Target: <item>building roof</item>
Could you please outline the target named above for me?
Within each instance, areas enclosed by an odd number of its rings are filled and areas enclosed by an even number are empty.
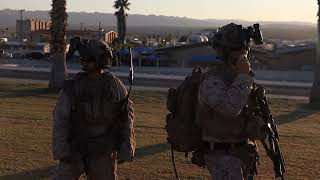
[[[67,34],[70,35],[70,34],[73,35],[98,35],[98,31],[90,30],[67,30]],[[40,29],[42,30],[38,30],[31,32],[33,33],[48,34],[48,35],[50,34],[50,30],[48,29]],[[100,33],[102,34],[108,34],[113,32],[117,33],[114,31],[109,31],[107,32],[102,33],[104,32]]]
[[[182,45],[167,47],[159,48],[155,50],[159,52],[164,51],[172,51],[182,49],[194,48],[199,47],[203,47],[211,45],[207,42],[203,43],[197,43]]]
[[[190,60],[192,62],[217,62],[221,61],[221,59],[214,55],[193,55]]]

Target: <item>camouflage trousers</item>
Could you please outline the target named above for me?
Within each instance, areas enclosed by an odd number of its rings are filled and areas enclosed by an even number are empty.
[[[248,178],[244,178],[242,163],[240,159],[234,156],[228,154],[212,153],[205,154],[205,162],[211,176],[213,180],[244,180]]]
[[[115,159],[112,154],[107,154],[109,155],[103,155],[95,156],[87,158],[86,162],[80,158],[79,159],[75,158],[72,162],[68,162],[60,161],[58,165],[55,173],[53,177],[52,176],[52,180],[78,180],[83,173],[86,172],[86,176],[88,180],[117,180],[116,170],[117,168]]]

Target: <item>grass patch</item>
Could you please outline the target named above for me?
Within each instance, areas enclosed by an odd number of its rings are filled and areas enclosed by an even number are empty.
[[[54,168],[57,162],[53,161],[51,151],[51,137],[52,129],[51,114],[56,98],[56,92],[47,91],[45,84],[0,81],[0,172],[0,180],[15,179],[21,180],[28,179],[48,179]],[[136,160],[132,163],[120,165],[119,170],[120,179],[144,179],[148,180],[153,179],[174,179],[171,161],[169,146],[166,142],[166,135],[164,130],[166,110],[166,94],[162,93],[134,91],[133,96],[136,118],[136,131],[138,146]],[[286,179],[320,179],[320,174],[318,170],[320,169],[320,112],[307,106],[307,102],[287,100],[271,100],[270,103],[275,118],[279,124],[279,128],[281,140],[281,147],[284,153],[287,164],[287,170]],[[207,170],[200,169],[190,163],[189,159],[184,158],[184,154],[177,154],[177,167],[183,179],[196,179],[209,178]],[[259,169],[260,174],[258,179],[273,179],[273,172],[270,160],[267,159],[261,146],[261,165]]]

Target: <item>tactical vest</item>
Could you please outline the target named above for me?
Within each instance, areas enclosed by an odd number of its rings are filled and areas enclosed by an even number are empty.
[[[200,124],[202,131],[202,140],[209,142],[224,142],[235,143],[244,141],[249,138],[254,139],[262,139],[266,138],[265,124],[262,119],[248,110],[253,108],[244,108],[241,113],[241,114],[236,117],[232,118],[226,117],[210,108],[200,104],[198,109],[197,118]],[[226,84],[227,88],[231,86],[235,78],[224,70],[218,69],[218,71],[210,70],[204,74],[204,78],[207,78],[209,76],[215,76],[220,78]],[[253,99],[250,96],[247,104],[251,106],[257,106]]]
[[[83,154],[93,154],[111,152],[113,143],[112,130],[115,123],[115,118],[117,111],[117,106],[120,96],[114,88],[117,87],[116,81],[112,74],[104,73],[99,79],[93,80],[86,78],[86,73],[78,74],[74,80],[67,81],[66,89],[71,107],[70,116],[70,132],[69,139],[71,144],[72,152]]]

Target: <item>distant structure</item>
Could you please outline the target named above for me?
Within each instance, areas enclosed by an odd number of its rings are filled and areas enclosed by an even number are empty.
[[[203,35],[192,35],[188,37],[188,42],[192,44],[197,43],[202,43],[207,42],[209,41],[208,37],[207,37]]]
[[[117,39],[118,35],[115,31],[103,32],[96,31],[92,30],[68,30],[67,33],[67,38],[69,39],[75,37],[80,37],[83,39],[100,39],[104,41],[109,44],[113,43],[116,39]],[[29,38],[23,38],[31,42],[49,42],[51,34],[49,29],[37,29],[39,30],[34,30],[29,33],[27,37]],[[16,37],[19,37],[19,35],[17,34],[18,36]]]
[[[117,32],[113,31],[110,31],[105,34],[105,38],[104,41],[109,44],[116,42],[115,41],[118,37],[118,36]]]
[[[32,39],[32,34],[37,31],[49,30],[50,28],[51,21],[38,19],[28,19],[24,20],[16,20],[16,37],[18,38],[22,37],[22,39],[26,39],[30,41],[34,41]]]
[[[208,39],[209,37],[209,40],[213,38],[214,35],[217,31],[217,29],[203,29],[205,30],[201,30],[199,34],[207,37]]]
[[[251,64],[254,69],[271,70],[295,70],[312,71],[313,66],[315,62],[316,56],[316,43],[312,42],[297,42],[293,44],[288,42],[288,44],[284,45],[279,45],[272,43],[265,42],[267,43],[262,46],[253,46],[251,56]],[[178,67],[191,67],[200,66],[204,67],[208,65],[211,65],[219,61],[215,51],[211,46],[200,46],[201,42],[199,43],[195,42],[185,45],[181,45],[177,46],[160,48],[156,49],[157,54],[159,57],[159,62],[163,61],[168,62],[169,66]]]
[[[13,53],[23,53],[36,52],[49,53],[50,51],[50,45],[49,43],[41,42],[23,42],[22,46],[20,41],[8,41],[6,44],[6,49],[5,47],[6,52]]]
[[[81,39],[100,39],[104,41],[109,44],[113,43],[116,39],[117,39],[118,35],[115,31],[103,32],[96,31],[92,30],[69,30],[67,33],[68,38],[70,39],[74,37],[81,37]]]
[[[258,69],[284,70],[300,70],[311,71],[315,62],[316,58],[316,42],[308,42],[281,44],[273,43],[275,42],[269,43],[268,42],[261,47],[253,47],[254,55],[254,59],[251,64]]]
[[[158,55],[162,61],[168,61],[170,66],[177,67],[189,67],[200,66],[204,67],[208,65],[218,61],[218,58],[214,49],[210,46],[200,46],[198,45],[202,42],[196,43],[197,42],[189,44],[170,47],[167,47],[155,49]]]

